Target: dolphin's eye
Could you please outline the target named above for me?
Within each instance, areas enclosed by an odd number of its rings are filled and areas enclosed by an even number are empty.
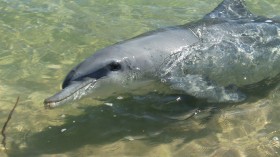
[[[121,64],[118,62],[113,62],[109,64],[109,69],[112,71],[117,71],[121,69]]]

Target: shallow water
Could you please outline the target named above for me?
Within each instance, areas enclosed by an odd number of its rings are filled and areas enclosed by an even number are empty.
[[[280,100],[279,87],[269,92],[267,96],[237,105],[199,107],[188,104],[190,98],[179,95],[164,95],[152,93],[145,96],[133,96],[113,97],[100,102],[89,98],[52,110],[45,110],[42,103],[44,99],[59,90],[63,78],[72,67],[97,50],[108,45],[127,39],[153,29],[174,25],[182,24],[199,19],[218,5],[219,0],[210,0],[206,1],[166,0],[142,1],[138,0],[100,1],[86,0],[82,1],[44,0],[0,0],[0,93],[0,124],[3,125],[18,95],[20,98],[20,102],[6,130],[8,151],[1,149],[0,156],[153,156],[277,156],[280,151],[280,140],[279,107]],[[280,15],[280,2],[276,0],[247,0],[248,6],[252,12],[270,17]],[[177,101],[179,96],[181,100]]]

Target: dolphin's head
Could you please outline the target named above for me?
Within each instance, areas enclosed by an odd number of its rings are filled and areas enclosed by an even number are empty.
[[[70,101],[79,99],[84,96],[91,94],[96,98],[101,97],[108,96],[114,93],[118,94],[127,90],[127,88],[131,88],[131,84],[135,84],[141,85],[140,81],[143,77],[142,69],[146,67],[149,62],[142,52],[140,56],[139,53],[131,53],[131,49],[129,50],[120,46],[116,45],[114,46],[108,47],[98,51],[92,56],[88,58],[75,67],[69,72],[64,81],[62,85],[62,90],[54,95],[44,100],[45,108],[52,108],[66,103]],[[141,82],[150,82],[146,80]]]

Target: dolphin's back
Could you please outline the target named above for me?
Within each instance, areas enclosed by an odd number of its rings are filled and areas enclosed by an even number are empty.
[[[266,78],[272,78],[279,74],[280,62],[280,24],[269,20],[259,21],[231,20],[229,21],[225,21],[217,22],[211,25],[207,24],[207,21],[196,26],[191,26],[190,28],[198,37],[200,41],[188,47],[174,55],[172,57],[166,65],[168,66],[166,73],[170,71],[174,72],[175,71],[179,73],[175,75],[201,74],[222,85],[228,85],[228,82],[241,86],[258,82]],[[174,68],[180,69],[182,70],[174,70]]]
[[[203,70],[211,68],[215,64],[216,69],[209,70],[209,76],[218,81],[222,81],[221,76],[231,76],[229,78],[225,77],[225,81],[234,83],[238,85],[249,84],[265,79],[263,78],[274,77],[279,73],[280,53],[280,27],[279,23],[263,22],[251,22],[234,21],[230,22],[224,23],[218,25],[214,25],[203,31],[201,35],[204,40],[193,49],[199,48],[200,53],[207,53],[207,55],[202,55],[200,62],[207,63],[207,68]],[[196,30],[201,30],[201,27]]]

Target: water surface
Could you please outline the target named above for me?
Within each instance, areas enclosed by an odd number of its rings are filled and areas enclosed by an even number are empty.
[[[133,0],[101,0],[78,0],[74,1],[56,0],[0,0],[0,105],[0,124],[3,125],[17,97],[20,96],[20,102],[6,130],[8,152],[0,151],[0,156],[134,156],[203,156],[277,156],[280,151],[280,123],[280,104],[279,87],[269,92],[267,96],[237,105],[199,107],[189,104],[189,98],[179,95],[169,95],[152,94],[140,97],[131,96],[113,97],[103,101],[99,101],[89,98],[52,110],[45,110],[42,103],[44,99],[60,89],[60,85],[64,77],[72,67],[99,49],[112,44],[157,28],[181,24],[200,19],[219,4],[220,0],[175,0],[155,0],[151,1]],[[280,2],[276,0],[247,0],[248,6],[253,13],[270,17],[280,16]],[[188,111],[195,111],[196,115],[184,121],[188,115]]]

